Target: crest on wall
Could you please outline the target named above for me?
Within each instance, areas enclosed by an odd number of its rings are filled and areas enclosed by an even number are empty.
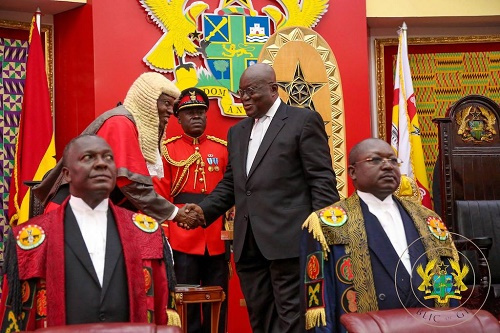
[[[246,68],[256,62],[264,45],[273,33],[279,29],[293,26],[314,27],[328,8],[328,0],[277,0],[275,5],[267,5],[260,9],[261,14],[254,8],[252,0],[219,0],[218,6],[212,13],[208,12],[209,5],[198,0],[186,7],[188,0],[139,0],[151,19],[163,32],[162,36],[144,57],[143,61],[153,70],[164,73],[172,73],[179,89],[195,86],[205,91],[210,98],[217,98],[222,115],[234,117],[246,117],[242,104],[235,101],[240,76]]]

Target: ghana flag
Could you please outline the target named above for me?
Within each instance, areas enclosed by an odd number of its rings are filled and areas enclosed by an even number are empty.
[[[28,56],[24,89],[23,103],[19,125],[19,130],[17,135],[14,166],[10,187],[9,200],[9,209],[10,225],[16,225],[26,222],[29,216],[29,200],[30,192],[29,187],[24,184],[25,181],[32,181],[41,180],[47,171],[56,165],[54,137],[50,98],[41,38],[34,16],[32,21],[30,33]]]

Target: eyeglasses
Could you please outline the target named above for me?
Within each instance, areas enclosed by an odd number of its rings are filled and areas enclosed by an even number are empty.
[[[255,95],[257,91],[263,87],[263,84],[262,86],[252,87],[250,87],[245,89],[241,89],[241,88],[236,91],[237,94],[241,99],[245,93],[247,96],[251,97]],[[269,82],[266,84],[274,84],[274,82]]]
[[[399,166],[404,162],[399,158],[394,158],[396,157],[390,158],[373,157],[371,158],[367,158],[363,160],[352,163],[351,165],[354,165],[358,163],[368,162],[370,164],[374,166],[378,166],[385,162],[389,163],[393,166]]]

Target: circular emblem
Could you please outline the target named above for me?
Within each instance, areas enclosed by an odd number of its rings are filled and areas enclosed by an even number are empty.
[[[431,216],[427,218],[427,223],[429,231],[430,229],[431,234],[437,238],[442,241],[446,240],[448,237],[448,232],[446,227],[442,221],[439,217]]]
[[[18,233],[17,238],[16,236],[18,246],[23,250],[27,250],[35,248],[42,244],[45,239],[45,232],[40,226],[36,225],[27,225],[21,229]]]
[[[135,213],[132,217],[132,219],[135,225],[144,232],[151,233],[155,232],[158,228],[159,225],[155,219],[149,216],[143,214],[137,213]]]
[[[357,302],[356,298],[357,294],[353,287],[351,286],[351,287],[347,288],[342,295],[341,300],[341,304],[343,309],[345,313],[350,313],[357,312]]]
[[[340,207],[336,206],[334,207],[330,207],[326,208],[321,211],[320,212],[320,218],[322,222],[330,226],[337,227],[341,226],[346,223],[347,219],[347,215],[345,211]]]
[[[152,279],[150,271],[146,268],[143,268],[144,279],[145,283],[145,289],[146,295],[151,287],[152,283]]]
[[[348,255],[344,255],[346,256],[343,256],[337,261],[335,269],[337,278],[343,283],[348,284],[352,284],[353,282],[354,275],[352,269],[352,264],[351,257]]]

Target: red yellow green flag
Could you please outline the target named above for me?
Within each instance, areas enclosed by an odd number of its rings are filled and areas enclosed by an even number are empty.
[[[14,166],[10,187],[9,200],[9,208],[10,224],[15,225],[27,222],[29,215],[29,200],[30,192],[29,187],[24,184],[25,181],[34,181],[41,180],[45,173],[56,165],[54,135],[49,91],[41,38],[34,16],[31,27],[26,74],[24,89],[23,104],[16,143]]]
[[[397,155],[403,162],[400,168],[402,174],[414,179],[419,187],[422,204],[428,208],[432,208],[428,182],[424,161],[424,157],[421,139],[421,134],[418,117],[416,109],[416,100],[413,88],[409,61],[406,34],[406,24],[403,22],[403,27],[399,33],[399,43],[394,86],[391,138],[391,144]]]

